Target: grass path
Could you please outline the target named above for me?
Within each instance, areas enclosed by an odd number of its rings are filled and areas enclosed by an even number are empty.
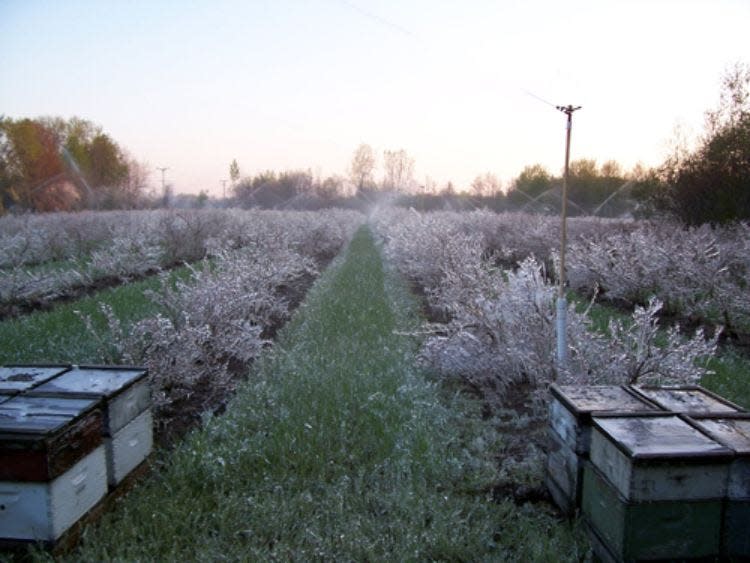
[[[416,340],[402,335],[419,325],[415,303],[395,278],[386,272],[368,228],[357,232],[348,250],[320,278],[291,322],[285,327],[273,352],[260,361],[223,416],[213,418],[162,459],[156,473],[103,518],[99,527],[86,530],[83,547],[69,558],[78,561],[125,560],[353,560],[360,561],[489,560],[543,561],[579,560],[588,548],[574,528],[535,506],[493,502],[490,493],[495,475],[491,429],[467,414],[466,406],[444,401],[435,385],[427,381],[415,366]]]

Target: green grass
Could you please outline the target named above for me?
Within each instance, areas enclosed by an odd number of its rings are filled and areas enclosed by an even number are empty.
[[[367,228],[357,233],[346,253],[324,273],[292,320],[280,334],[278,345],[257,365],[222,417],[207,417],[205,424],[168,455],[160,454],[159,471],[104,517],[99,527],[86,529],[84,546],[69,558],[76,561],[127,560],[347,560],[368,561],[477,560],[556,561],[581,560],[589,548],[576,527],[535,506],[492,502],[489,493],[496,477],[490,426],[468,415],[463,403],[441,400],[439,389],[425,379],[415,365],[416,339],[404,335],[419,326],[415,303],[396,279],[384,267]]]
[[[93,295],[73,301],[57,304],[51,311],[37,311],[31,314],[0,322],[0,364],[21,363],[97,363],[102,361],[98,348],[76,311],[92,316],[95,320],[95,326],[105,329],[106,323],[99,309],[100,304],[108,304],[119,319],[126,323],[131,323],[155,313],[154,305],[143,293],[149,289],[156,290],[160,285],[159,277],[154,276],[143,280],[100,291]],[[167,274],[173,279],[186,278],[191,274],[188,268],[178,268]]]

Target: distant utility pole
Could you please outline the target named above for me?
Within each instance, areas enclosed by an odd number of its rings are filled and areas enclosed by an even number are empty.
[[[554,106],[560,111],[567,115],[565,161],[562,198],[561,227],[561,245],[559,275],[559,283],[557,305],[557,357],[559,367],[563,368],[567,367],[567,339],[566,334],[567,318],[567,305],[565,293],[565,266],[567,235],[567,197],[569,173],[569,167],[570,145],[573,113],[582,107],[569,105],[567,106]]]
[[[162,175],[162,193],[166,192],[165,191],[166,184],[165,183],[165,172],[170,169],[168,168],[170,167],[157,167],[157,170],[160,170]]]
[[[223,199],[226,199],[226,188],[227,180],[221,180],[221,182],[223,190]]]

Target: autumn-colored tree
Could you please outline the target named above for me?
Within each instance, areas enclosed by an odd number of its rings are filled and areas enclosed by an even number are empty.
[[[126,156],[117,144],[96,125],[76,117],[67,121],[57,117],[14,119],[0,118],[0,213],[13,206],[40,211],[65,210],[80,206],[120,207],[133,198],[126,194],[132,191],[131,166]],[[67,156],[67,161],[60,157],[63,149]]]

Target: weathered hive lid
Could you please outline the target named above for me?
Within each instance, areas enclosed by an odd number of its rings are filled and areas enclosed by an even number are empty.
[[[634,460],[681,459],[685,460],[724,457],[729,457],[733,455],[732,451],[697,429],[679,416],[672,414],[666,414],[659,416],[593,416],[594,427],[630,458]]]
[[[571,385],[561,385],[553,384],[550,389],[552,394],[572,412],[578,417],[586,417],[596,412],[658,412],[660,408],[648,400],[635,394],[625,387],[616,385],[583,386]]]
[[[739,415],[735,416],[695,417],[695,422],[699,427],[714,439],[719,442],[730,448],[738,454],[746,455],[750,455],[750,415]]]
[[[18,365],[0,366],[0,393],[5,394],[12,394],[26,391],[35,387],[63,373],[68,370],[70,366],[61,365],[51,366],[38,366],[30,365],[26,366]]]
[[[633,387],[636,392],[653,401],[665,409],[675,413],[690,414],[729,413],[741,412],[742,408],[699,386],[683,386],[681,387]]]
[[[0,404],[0,447],[10,436],[25,435],[43,437],[55,433],[98,406],[100,399],[92,398],[41,397],[34,397],[19,395]]]
[[[34,388],[34,394],[40,396],[57,396],[61,395],[85,397],[103,397],[108,399],[120,393],[132,385],[146,378],[147,374],[146,369],[135,367],[105,366],[73,366],[69,371],[45,383]]]
[[[20,395],[0,404],[0,481],[49,481],[59,476],[102,443],[102,413],[99,407],[101,399],[91,399],[55,397],[31,397]]]

